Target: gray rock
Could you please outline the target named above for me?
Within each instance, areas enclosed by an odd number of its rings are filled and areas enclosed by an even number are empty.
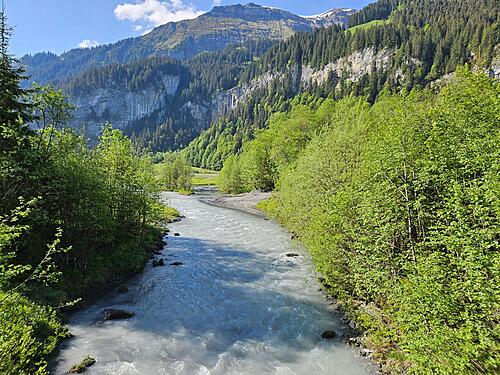
[[[164,259],[162,258],[158,259],[154,259],[153,262],[153,267],[155,267],[164,266],[165,264]]]
[[[322,338],[327,339],[332,339],[336,337],[337,335],[335,331],[327,330],[321,334],[321,336]]]
[[[131,312],[125,310],[107,309],[103,311],[104,315],[104,320],[113,320],[128,319],[134,316],[135,314]]]
[[[359,352],[360,355],[366,357],[371,357],[373,353],[373,351],[369,349],[363,348],[364,349],[360,349]]]

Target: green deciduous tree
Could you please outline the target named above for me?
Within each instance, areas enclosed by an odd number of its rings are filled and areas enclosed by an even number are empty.
[[[276,189],[271,201],[263,206],[306,245],[330,292],[366,332],[365,344],[375,350],[375,357],[383,361],[388,371],[410,373],[463,374],[494,373],[499,370],[496,323],[500,301],[499,285],[498,229],[500,225],[500,149],[500,84],[481,73],[473,74],[466,68],[459,71],[437,96],[425,91],[414,90],[408,94],[382,94],[372,106],[360,99],[348,98],[337,102],[325,101],[313,112],[295,103],[289,112],[273,116],[268,129],[257,133],[255,140],[243,146],[242,154],[227,160],[221,173],[223,186],[228,191],[238,192],[254,188],[259,181],[252,174],[249,180],[243,171],[239,180],[231,177],[246,169],[275,164],[277,173],[273,180]],[[255,149],[266,150],[261,160],[251,156]]]
[[[164,160],[159,166],[161,181],[165,188],[165,189],[173,191],[190,192],[191,190],[192,169],[185,160],[183,155],[170,153],[164,154]]]

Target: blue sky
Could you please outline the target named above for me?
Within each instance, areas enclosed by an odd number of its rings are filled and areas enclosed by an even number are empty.
[[[11,51],[17,55],[47,51],[59,53],[75,48],[108,43],[132,36],[138,36],[159,25],[171,21],[195,17],[203,12],[210,10],[215,5],[223,5],[252,2],[249,0],[102,0],[4,0],[10,25],[16,28],[11,44]],[[300,15],[314,15],[333,8],[347,7],[352,8],[360,8],[375,0],[252,0],[257,4],[282,8]]]

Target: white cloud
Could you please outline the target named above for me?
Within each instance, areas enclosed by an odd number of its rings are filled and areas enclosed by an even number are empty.
[[[136,31],[141,31],[147,28],[155,27],[170,22],[175,22],[188,19],[192,19],[197,17],[205,12],[197,10],[191,5],[187,5],[181,0],[170,0],[166,1],[152,0],[141,0],[134,3],[125,3],[117,5],[114,11],[115,17],[119,20],[126,20],[131,21],[135,24],[134,27]]]
[[[214,0],[213,2],[213,6],[215,7],[217,6],[221,6],[222,0]]]
[[[86,39],[79,43],[79,48],[83,49],[87,48],[91,48],[99,46],[101,44],[98,42],[99,41]]]

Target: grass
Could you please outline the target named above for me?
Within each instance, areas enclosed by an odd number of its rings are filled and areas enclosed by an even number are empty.
[[[168,222],[172,222],[180,216],[180,214],[177,209],[174,208],[166,205],[165,206],[164,204],[163,209],[164,220]]]
[[[366,30],[376,26],[383,25],[389,22],[388,20],[372,20],[372,21],[362,24],[354,26],[348,29],[348,31],[357,32],[355,31],[363,29]]]
[[[402,11],[405,7],[405,4],[401,4],[389,15],[388,19],[384,20],[373,20],[369,22],[363,24],[357,25],[347,29],[348,31],[352,31],[355,32],[358,30],[362,29],[366,30],[376,26],[384,25],[393,22],[394,17],[394,13]]]
[[[217,185],[218,177],[220,172],[200,168],[196,167],[193,167],[192,184],[194,186],[210,186]]]

